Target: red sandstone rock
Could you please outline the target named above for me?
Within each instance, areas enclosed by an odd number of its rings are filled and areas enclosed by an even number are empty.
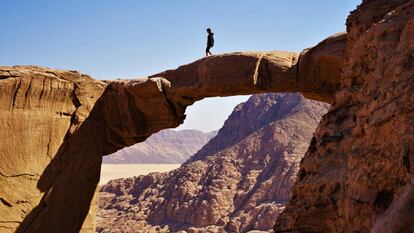
[[[185,108],[197,100],[211,96],[224,96],[241,94],[285,91],[290,92],[300,91],[307,95],[320,97],[327,101],[331,101],[335,90],[320,88],[314,92],[308,84],[297,77],[296,66],[298,54],[286,52],[269,52],[264,55],[260,53],[236,53],[209,57],[161,74],[163,78],[152,77],[147,79],[104,82],[94,80],[80,72],[55,70],[37,67],[18,66],[12,67],[0,67],[1,111],[0,133],[5,140],[0,141],[1,160],[0,169],[1,174],[0,181],[0,226],[10,232],[79,232],[83,226],[84,231],[94,231],[94,201],[91,205],[99,178],[102,156],[142,141],[161,129],[177,127],[185,118]],[[339,81],[338,73],[332,73],[332,79]],[[345,44],[332,43],[332,46],[344,46]],[[325,48],[328,54],[333,51]],[[342,53],[335,59],[341,59]]]
[[[348,36],[339,42],[331,38],[302,56],[298,71],[298,54],[285,52],[255,53],[237,53],[209,57],[171,71],[158,74],[164,78],[110,82],[96,81],[76,72],[54,70],[35,67],[0,67],[1,112],[0,133],[5,140],[0,141],[0,199],[0,227],[6,231],[31,232],[78,232],[84,224],[86,232],[93,229],[93,217],[87,217],[99,177],[101,157],[144,140],[152,134],[162,129],[175,127],[182,123],[186,106],[204,97],[271,92],[299,92],[310,98],[331,102],[336,94],[333,108],[320,124],[301,167],[291,201],[275,225],[276,232],[388,232],[412,231],[412,199],[413,123],[413,26],[414,2],[410,0],[365,0],[348,19]],[[306,64],[306,60],[327,63],[314,65],[328,71],[315,69]],[[301,77],[300,67],[317,73],[312,74],[305,72],[305,78]],[[340,52],[346,45],[345,60]],[[342,67],[333,69],[332,64]],[[304,56],[315,56],[309,60]]]
[[[62,161],[52,160],[56,158],[69,160],[68,156],[63,158],[64,151],[68,146],[69,140],[79,128],[82,121],[87,118],[96,101],[101,95],[107,85],[103,82],[94,80],[88,76],[72,71],[54,70],[36,67],[0,67],[0,134],[1,138],[0,149],[0,232],[13,232],[17,229],[24,218],[32,220],[34,216],[28,216],[29,213],[37,214],[45,207],[41,205],[34,209],[47,196],[46,192],[52,185],[54,179],[59,171],[58,167],[64,167]],[[94,214],[85,220],[86,228],[92,231],[94,224]],[[85,217],[77,212],[80,222],[79,229]],[[96,171],[99,175],[99,166],[88,172],[92,173]],[[63,190],[75,197],[74,191]],[[50,169],[52,161],[57,169]],[[20,225],[20,229],[25,229],[26,223]],[[60,216],[56,216],[48,220],[53,221]],[[93,187],[89,192],[93,195]],[[60,209],[66,209],[61,204]],[[88,136],[93,136],[91,131]]]
[[[278,214],[282,211],[290,195],[290,191],[299,166],[299,162],[307,149],[311,136],[321,117],[327,110],[328,105],[314,101],[307,100],[296,94],[265,94],[252,96],[246,103],[237,106],[216,137],[205,146],[197,156],[178,169],[164,174],[155,173],[150,175],[112,181],[101,188],[102,197],[99,202],[98,223],[98,232],[110,232],[115,231],[133,232],[143,220],[149,224],[145,227],[139,228],[144,232],[157,226],[168,227],[170,233],[180,230],[199,232],[247,232],[253,230],[270,231]],[[230,131],[240,133],[231,134]]]
[[[414,64],[414,1],[365,1],[348,17],[348,39],[345,60],[342,69],[342,85],[331,109],[321,122],[310,147],[302,162],[293,196],[286,208],[275,224],[275,232],[389,232],[414,232],[413,195],[413,172],[410,164],[414,161],[414,116],[413,112],[414,94],[413,70]]]

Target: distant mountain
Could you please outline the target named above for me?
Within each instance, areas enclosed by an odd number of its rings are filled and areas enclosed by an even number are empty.
[[[314,131],[319,121],[328,108],[327,104],[308,100],[298,94],[263,94],[253,96],[246,102],[236,107],[216,136],[212,139],[188,161],[179,168],[168,173],[153,173],[149,175],[111,181],[101,188],[99,204],[97,231],[102,233],[115,231],[128,232],[177,232],[182,229],[188,232],[247,232],[253,230],[270,232],[276,218],[283,209],[288,199],[299,168],[300,161],[307,149]]]
[[[187,159],[195,153],[213,137],[217,134],[217,131],[207,133],[197,130],[182,130],[178,131],[172,130],[162,130],[148,138],[146,141],[121,150],[113,154],[103,157],[103,163],[110,164],[118,164],[139,163],[143,164],[148,163],[166,163],[177,164],[185,162]]]

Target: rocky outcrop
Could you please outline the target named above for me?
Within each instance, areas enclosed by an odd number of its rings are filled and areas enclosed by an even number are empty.
[[[145,164],[149,163],[180,164],[184,162],[195,153],[213,137],[217,134],[217,131],[213,131],[208,134],[198,130],[181,130],[177,131],[173,130],[163,130],[152,135],[144,142],[125,148],[110,155],[103,157],[103,163],[112,164],[119,164],[136,163]]]
[[[72,71],[53,70],[35,67],[18,67],[8,68],[2,67],[0,71],[0,133],[1,137],[0,144],[0,232],[14,232],[18,227],[25,228],[26,225],[20,225],[25,217],[29,220],[25,223],[34,221],[33,215],[42,211],[46,206],[42,204],[36,207],[37,204],[42,203],[46,200],[53,182],[59,171],[55,168],[65,166],[64,160],[72,160],[65,152],[71,149],[77,149],[70,144],[80,127],[80,123],[87,118],[96,101],[103,93],[107,85],[103,82],[94,80],[88,76]],[[80,228],[87,212],[82,214],[77,212],[75,216],[78,220]],[[84,222],[92,230],[94,220],[93,215]],[[88,194],[93,195],[95,187],[88,185]],[[90,174],[95,172],[99,173],[100,167],[91,167]],[[91,131],[84,136],[94,136],[95,132]],[[78,151],[80,157],[88,151]],[[95,179],[99,181],[99,175]],[[89,142],[84,138],[85,143]],[[53,220],[57,220],[56,216]]]
[[[0,227],[6,232],[35,232],[77,232],[82,228],[91,230],[93,225],[87,215],[98,181],[102,156],[142,141],[161,129],[176,127],[184,121],[185,107],[204,97],[274,92],[300,92],[306,97],[332,103],[332,108],[322,121],[302,163],[292,198],[275,225],[275,232],[412,232],[413,178],[411,164],[413,160],[413,67],[413,26],[414,2],[410,0],[365,0],[348,19],[348,35],[338,35],[301,54],[285,52],[237,53],[208,57],[187,65],[141,80],[102,82],[93,80],[77,72],[52,70],[36,67],[0,67],[1,111],[0,132],[4,139],[0,141],[0,179]]]
[[[199,153],[183,166],[166,174],[153,173],[149,175],[111,181],[101,188],[97,227],[97,232],[176,232],[181,229],[190,232],[247,232],[253,230],[270,231],[278,214],[282,211],[290,195],[290,191],[299,168],[299,162],[306,151],[313,133],[321,117],[327,110],[328,104],[307,100],[298,94],[264,94],[252,96],[246,103],[238,105],[219,131],[218,135],[205,145]]]
[[[113,82],[109,85],[102,101],[106,107],[101,109],[105,127],[108,131],[103,154],[108,154],[141,141],[160,129],[177,127],[185,118],[185,108],[196,101],[207,97],[239,95],[272,92],[299,92],[308,98],[330,103],[340,83],[340,68],[342,64],[347,35],[343,33],[331,37],[327,39],[308,51],[304,51],[301,56],[297,53],[277,51],[273,52],[255,52],[233,53],[208,57],[180,67],[176,69],[163,72],[149,77],[148,81],[129,80]],[[305,67],[312,75],[301,75],[300,68]],[[298,60],[310,61],[308,66],[304,61],[298,65]],[[157,106],[157,108],[147,108],[142,106]],[[154,82],[158,89],[153,89]],[[118,114],[112,113],[115,108]]]
[[[365,1],[348,17],[348,43],[345,60],[343,67],[341,91],[335,96],[335,100],[329,112],[320,123],[307,153],[302,162],[293,196],[286,208],[275,224],[275,232],[366,232],[379,233],[414,232],[414,189],[412,164],[414,160],[414,94],[414,56],[414,1],[379,1]]]
[[[209,57],[181,67],[145,79],[117,81],[96,81],[79,72],[55,70],[30,66],[0,67],[1,111],[0,132],[4,139],[0,141],[0,155],[3,162],[0,165],[0,228],[6,232],[64,232],[93,231],[94,214],[88,215],[95,205],[91,205],[99,178],[102,156],[143,141],[152,134],[162,129],[177,127],[185,119],[185,108],[200,99],[212,96],[224,96],[270,92],[301,92],[306,96],[331,102],[340,80],[337,72],[342,63],[346,41],[346,35],[339,35],[337,40],[329,39],[311,51],[301,55],[315,62],[307,69],[314,70],[315,75],[300,77],[297,62],[301,59],[297,53],[283,52],[249,53],[235,53]],[[328,61],[339,68],[320,73],[320,69],[327,66],[319,64]]]

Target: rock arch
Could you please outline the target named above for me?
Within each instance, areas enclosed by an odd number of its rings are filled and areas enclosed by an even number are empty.
[[[162,129],[176,127],[182,123],[185,117],[185,108],[196,101],[208,97],[274,92],[299,92],[309,98],[332,103],[334,94],[340,87],[340,70],[342,65],[346,43],[347,34],[339,34],[325,40],[316,46],[301,53],[276,51],[270,52],[240,52],[208,57],[180,67],[175,70],[169,70],[144,79],[109,81],[99,81],[75,71],[56,70],[31,66],[0,67],[0,99],[2,103],[0,107],[0,134],[3,138],[0,144],[0,227],[12,232],[63,232],[94,231],[94,214],[87,214],[96,207],[92,201],[99,179],[102,155],[110,154],[124,147],[143,141],[152,134]]]
[[[229,96],[270,92],[298,92],[311,99],[332,103],[335,92],[340,88],[340,73],[346,45],[346,33],[341,33],[328,38],[313,48],[307,49],[300,53],[278,51],[268,52],[243,52],[226,54],[204,58],[189,64],[151,76],[145,80],[127,80],[110,83],[104,95],[105,108],[103,108],[103,119],[107,120],[106,127],[112,130],[107,140],[108,146],[104,153],[108,154],[137,142],[134,137],[148,138],[149,134],[143,132],[143,123],[138,124],[135,134],[129,126],[138,123],[137,119],[144,119],[147,130],[150,134],[164,128],[173,128],[181,124],[185,118],[185,111],[186,107],[206,97]],[[121,121],[128,121],[126,129],[112,123]],[[118,106],[118,115],[111,114],[113,108],[108,106]],[[157,108],[149,108],[144,106],[157,106]]]

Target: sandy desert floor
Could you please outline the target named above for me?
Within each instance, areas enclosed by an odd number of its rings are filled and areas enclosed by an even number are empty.
[[[181,164],[102,164],[101,174],[100,185],[104,184],[111,180],[119,178],[124,178],[148,174],[152,172],[166,172],[178,168]]]

